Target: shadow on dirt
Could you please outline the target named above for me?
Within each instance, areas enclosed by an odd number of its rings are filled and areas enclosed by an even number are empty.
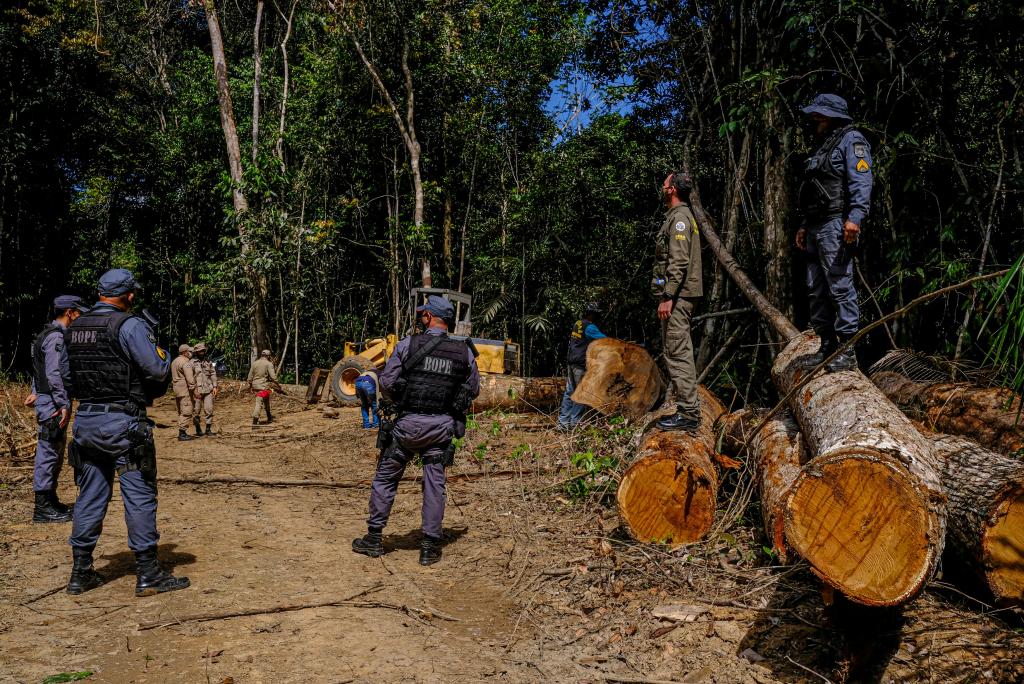
[[[105,554],[96,560],[106,561],[106,565],[96,568],[105,578],[109,582],[125,576],[135,576],[135,556],[129,549],[112,554]],[[189,553],[176,552],[177,544],[161,544],[158,548],[158,559],[162,566],[169,571],[180,566],[187,566],[196,562],[196,556]]]
[[[416,528],[401,535],[385,536],[384,543],[385,550],[419,550],[422,537],[422,529]],[[446,528],[443,530],[442,547],[445,547],[455,542],[467,533],[470,528],[465,527],[461,528]]]

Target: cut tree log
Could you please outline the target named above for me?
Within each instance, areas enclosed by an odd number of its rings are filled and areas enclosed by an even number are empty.
[[[702,386],[699,390],[703,422],[696,434],[656,430],[645,436],[638,459],[632,463],[622,476],[616,496],[620,516],[631,536],[638,541],[667,543],[674,546],[698,541],[709,531],[714,521],[719,480],[716,464],[714,423],[725,413],[724,406]]]
[[[765,532],[782,563],[787,563],[789,559],[784,527],[789,496],[801,472],[802,465],[809,461],[809,454],[796,421],[788,411],[770,419],[755,433],[754,428],[763,421],[767,412],[742,409],[722,418],[721,424],[723,450],[726,454],[745,458],[754,465],[755,479],[760,497],[762,515]]]
[[[1008,454],[1024,449],[1024,419],[1017,421],[1022,398],[1009,390],[997,388],[985,388],[966,383],[941,382],[937,383],[917,382],[896,371],[872,372],[871,379],[882,392],[912,418],[920,421],[933,430],[968,437],[984,447],[1003,454]]]
[[[642,346],[612,338],[603,338],[590,344],[587,351],[587,370],[571,397],[574,402],[588,406],[604,415],[620,415],[636,420],[645,416],[663,398],[665,386],[661,373],[652,357]]]
[[[802,469],[788,496],[785,526],[786,541],[810,563],[817,575],[851,599],[867,605],[897,605],[915,596],[933,575],[943,548],[946,522],[945,498],[940,478],[941,464],[935,459],[930,444],[907,417],[858,370],[814,376],[789,403],[813,457]],[[792,340],[777,357],[771,371],[776,385],[783,393],[795,386],[814,365],[808,361],[820,344],[811,332]]]
[[[507,375],[485,374],[481,376],[480,393],[473,403],[471,412],[481,412],[494,409],[512,412],[543,412],[552,410],[559,406],[566,387],[566,377],[538,377],[532,378]]]
[[[943,462],[942,478],[948,497],[948,528],[947,539],[950,556],[981,579],[992,596],[1001,604],[1024,603],[1024,461],[990,451],[965,437],[937,434],[929,436],[933,450]]]
[[[786,498],[785,539],[810,564],[817,575],[852,600],[867,605],[897,605],[915,596],[935,572],[945,540],[946,511],[938,467],[930,446],[911,422],[859,370],[809,376],[815,365],[807,362],[820,345],[814,334],[800,334],[792,323],[764,297],[727,251],[694,192],[691,202],[700,230],[713,253],[739,288],[770,324],[783,347],[772,368],[773,381],[784,396],[806,382],[788,401],[813,457],[804,467]]]

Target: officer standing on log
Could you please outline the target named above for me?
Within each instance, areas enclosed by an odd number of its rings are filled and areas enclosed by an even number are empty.
[[[59,500],[56,490],[64,456],[67,426],[71,415],[71,400],[69,394],[71,377],[64,337],[65,330],[87,308],[78,296],[62,295],[53,300],[54,319],[41,330],[32,343],[32,392],[25,403],[34,407],[39,426],[33,476],[35,500],[33,519],[34,523],[67,522],[73,518],[70,509]]]
[[[354,552],[375,558],[383,554],[382,531],[387,523],[399,483],[409,462],[418,456],[423,464],[422,540],[419,561],[424,566],[440,561],[442,528],[445,504],[446,467],[452,465],[454,454],[453,439],[465,435],[465,415],[479,391],[480,378],[471,342],[452,339],[447,335],[449,323],[454,320],[454,307],[444,298],[431,294],[426,304],[415,309],[425,332],[400,340],[379,378],[383,397],[393,403],[398,416],[388,436],[389,421],[382,422],[378,444],[382,449],[371,491],[367,534],[351,543]]]
[[[147,417],[146,406],[167,391],[169,366],[168,353],[157,345],[154,332],[145,318],[131,314],[138,285],[130,271],[115,268],[102,275],[98,284],[99,303],[72,323],[66,335],[74,395],[79,401],[69,453],[79,491],[69,543],[73,550],[73,568],[66,592],[79,595],[106,582],[93,568],[93,551],[99,538],[117,474],[128,532],[128,545],[135,554],[137,579],[135,595],[144,596],[189,587],[189,578],[177,578],[162,569],[157,560],[157,512],[156,455],[151,422]]]
[[[801,109],[814,121],[816,138],[821,142],[818,149],[807,159],[798,204],[803,224],[796,234],[796,246],[808,254],[806,277],[810,301],[810,323],[822,341],[816,364],[832,355],[840,345],[853,337],[859,326],[859,308],[853,278],[853,258],[863,221],[869,212],[872,183],[872,162],[870,145],[861,133],[854,128],[844,99],[834,94],[818,94],[810,105]],[[825,367],[829,373],[857,368],[856,351],[850,346]]]
[[[690,325],[691,316],[698,300],[703,295],[700,241],[695,219],[689,205],[692,182],[685,172],[674,172],[664,179],[662,190],[666,208],[666,217],[657,235],[652,293],[658,302],[657,315],[662,324],[663,353],[677,405],[676,413],[657,421],[657,427],[664,430],[696,431],[701,421],[701,415]]]

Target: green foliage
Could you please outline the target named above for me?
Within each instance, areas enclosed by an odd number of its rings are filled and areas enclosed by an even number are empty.
[[[982,325],[983,329],[997,314],[1000,320],[990,339],[990,347],[984,361],[997,368],[1006,386],[1010,387],[1018,394],[1024,393],[1024,254],[1017,260],[1009,271],[999,282],[992,293],[988,305],[990,312]],[[1018,406],[1018,416],[1024,406]]]
[[[49,676],[42,680],[42,684],[57,684],[65,682],[71,682],[84,680],[90,677],[94,674],[92,671],[80,671],[76,672],[65,672]]]

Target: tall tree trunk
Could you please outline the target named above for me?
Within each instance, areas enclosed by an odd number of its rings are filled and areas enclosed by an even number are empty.
[[[282,54],[283,68],[283,76],[282,93],[279,114],[279,122],[278,133],[274,149],[282,174],[286,173],[286,164],[284,158],[284,140],[286,117],[286,113],[290,87],[290,68],[287,47],[292,31],[294,15],[298,0],[294,0],[290,11],[287,17],[281,10],[278,3],[274,0],[274,6],[279,15],[285,23],[286,27],[285,34],[279,46]]]
[[[253,87],[252,116],[252,148],[251,152],[252,162],[256,162],[258,154],[261,101],[261,85],[262,63],[260,36],[265,0],[258,0],[253,33],[253,56],[254,64]]]
[[[242,189],[243,175],[240,146],[231,98],[223,39],[213,0],[203,0],[211,42],[211,47],[222,128],[224,136],[232,185],[232,195],[235,218],[239,233],[243,258],[247,257],[251,247],[246,228],[245,215],[250,207]],[[269,289],[266,276],[258,272],[246,263],[246,271],[253,310],[250,327],[250,359],[258,358],[260,348],[270,348],[271,337],[266,311],[266,301]]]
[[[790,213],[788,161],[791,139],[789,130],[781,121],[780,105],[774,99],[765,112],[765,127],[768,133],[764,149],[763,232],[763,246],[768,257],[765,280],[767,298],[788,318],[793,316],[791,273],[791,231],[787,228]]]

